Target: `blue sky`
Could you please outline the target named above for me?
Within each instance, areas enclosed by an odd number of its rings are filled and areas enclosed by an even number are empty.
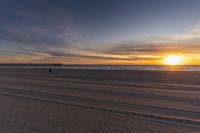
[[[169,50],[179,52],[177,53],[190,55],[195,54],[198,58],[199,48],[199,44],[200,4],[200,0],[122,0],[56,0],[0,0],[0,62],[57,62],[71,64],[97,64],[123,63],[123,61],[129,61],[125,64],[133,64],[138,62],[141,64],[146,61],[157,60],[164,52]],[[191,46],[194,46],[198,49],[192,49]]]

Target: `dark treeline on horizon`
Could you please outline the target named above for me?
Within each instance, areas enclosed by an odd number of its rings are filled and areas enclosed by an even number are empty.
[[[64,65],[60,63],[52,63],[46,64],[48,63],[0,63],[0,66],[60,66]]]

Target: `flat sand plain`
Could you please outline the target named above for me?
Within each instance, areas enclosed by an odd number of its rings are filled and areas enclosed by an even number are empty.
[[[156,71],[124,71],[115,70],[111,71],[105,70],[73,70],[55,69],[49,74],[48,69],[8,68],[0,68],[0,132],[3,133],[200,133],[200,72],[182,72],[170,71],[166,72]]]

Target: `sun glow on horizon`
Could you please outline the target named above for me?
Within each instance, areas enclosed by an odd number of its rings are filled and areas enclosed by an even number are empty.
[[[184,57],[183,56],[175,55],[169,55],[165,57],[163,61],[164,64],[167,65],[182,65],[184,60]]]

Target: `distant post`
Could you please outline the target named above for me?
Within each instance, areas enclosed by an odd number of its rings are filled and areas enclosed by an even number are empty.
[[[49,72],[52,72],[52,70],[53,69],[49,68]]]

